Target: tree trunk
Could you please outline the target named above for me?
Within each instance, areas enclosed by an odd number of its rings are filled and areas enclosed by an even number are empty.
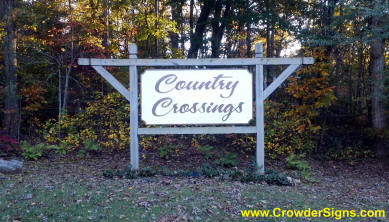
[[[384,78],[385,54],[385,41],[382,36],[378,36],[381,34],[375,34],[372,39],[370,43],[370,69],[372,84],[371,83],[372,113],[372,124],[374,129],[379,133],[386,127],[385,111],[384,102],[384,84],[385,80]],[[377,136],[375,143],[375,150],[377,158],[387,159],[389,156],[388,141],[381,137]],[[385,25],[384,21],[384,17],[376,15],[371,17],[371,21],[370,26],[372,30],[381,29]],[[377,10],[381,1],[373,1],[373,10]]]
[[[17,79],[17,68],[16,47],[17,41],[16,23],[15,25],[16,17],[16,13],[14,9],[16,4],[16,0],[5,0],[3,4],[5,15],[4,13],[5,21],[5,30],[6,34],[4,38],[4,63],[5,85],[5,101],[3,125],[3,129],[5,133],[11,136],[16,138],[19,136],[20,116],[19,104],[18,100]]]
[[[382,129],[386,127],[384,104],[384,98],[383,100],[384,90],[384,65],[385,65],[384,61],[385,41],[381,37],[375,36],[372,40],[370,46],[370,69],[372,80],[372,123],[374,128],[378,129]],[[379,27],[383,24],[380,22],[382,18],[375,16],[371,18],[371,28]]]
[[[229,16],[231,7],[231,1],[227,1],[223,15],[223,20],[221,20],[221,15],[223,7],[223,1],[221,0],[217,0],[215,5],[214,14],[212,22],[212,27],[211,48],[212,53],[211,57],[214,58],[218,58],[220,55],[220,50],[221,42],[224,32],[226,24],[225,19]]]
[[[157,31],[159,25],[158,21],[159,13],[159,0],[155,0],[154,5],[154,9],[155,17],[157,18],[155,22],[155,27]],[[160,44],[158,39],[156,37],[155,39],[155,57],[158,58],[159,58],[160,54]]]
[[[188,57],[191,58],[196,58],[198,54],[198,50],[200,49],[203,42],[203,37],[207,23],[208,18],[211,11],[214,7],[215,3],[215,0],[205,0],[201,8],[201,12],[197,22],[194,34],[191,36],[190,41],[191,45],[188,53]]]
[[[370,69],[372,77],[372,119],[372,123],[374,128],[379,129],[383,129],[386,125],[384,109],[384,101],[383,97],[384,93],[384,49],[385,45],[383,40],[376,38],[371,42],[371,46],[370,57],[371,55]],[[372,19],[375,20],[377,19]]]
[[[251,50],[252,46],[251,35],[251,23],[247,23],[246,26],[247,26],[246,39],[246,46],[247,50],[246,52],[247,58],[251,58],[252,56]]]
[[[71,55],[70,62],[66,70],[65,77],[64,95],[63,98],[62,111],[65,111],[67,106],[68,96],[69,82],[70,74],[72,70],[72,68],[74,57],[74,46],[73,27],[73,16],[72,11],[71,0],[68,0],[68,3],[70,15],[70,23],[71,41]]]
[[[193,34],[194,22],[193,22],[194,6],[194,0],[190,0],[190,10],[189,21],[190,31],[189,36],[191,37]]]
[[[170,2],[171,10],[172,20],[177,22],[177,29],[181,31],[183,22],[182,15],[183,3],[185,3],[181,0],[175,0],[177,1],[172,1]],[[179,35],[178,33],[170,32],[169,34],[171,42],[171,46],[173,50],[178,50],[179,46]],[[182,36],[181,39],[183,38]]]
[[[105,32],[103,38],[102,44],[105,50],[105,55],[108,56],[109,56],[109,20],[109,4],[110,6],[109,0],[103,0],[102,6],[103,8],[103,20],[105,24]],[[70,5],[69,7],[71,7]]]

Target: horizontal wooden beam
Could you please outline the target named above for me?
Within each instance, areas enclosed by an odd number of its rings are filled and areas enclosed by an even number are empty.
[[[162,128],[139,128],[138,130],[138,134],[143,135],[154,135],[175,134],[230,134],[234,133],[239,134],[256,133],[256,127],[254,126],[244,126],[240,127],[201,127],[179,128],[174,128],[170,127]]]
[[[226,59],[106,59],[84,58],[78,58],[78,65],[106,66],[236,66],[263,65],[278,65],[301,64],[313,64],[315,60],[311,57],[301,57],[297,58],[248,58],[240,59],[242,58]]]

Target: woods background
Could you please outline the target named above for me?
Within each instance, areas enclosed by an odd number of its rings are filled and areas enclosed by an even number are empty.
[[[261,41],[264,45],[264,57],[299,56],[314,56],[315,64],[304,67],[285,82],[266,102],[265,127],[265,155],[275,159],[293,155],[307,155],[320,159],[355,160],[373,157],[387,158],[389,151],[389,130],[386,119],[388,115],[388,68],[389,4],[387,0],[229,0],[61,0],[2,0],[0,4],[1,15],[0,30],[0,65],[1,79],[0,93],[1,125],[1,153],[20,153],[19,141],[34,144],[40,143],[55,145],[56,151],[62,154],[71,153],[83,154],[92,151],[113,152],[129,148],[129,104],[90,68],[77,66],[77,57],[106,58],[128,58],[128,45],[133,42],[137,43],[140,58],[249,58],[254,56],[254,44]],[[140,144],[144,150],[158,150],[161,157],[170,158],[188,148],[203,149],[208,144],[228,155],[245,154],[240,156],[249,158],[255,151],[255,138],[251,135],[209,136],[179,136],[141,137]],[[283,67],[269,67],[264,68],[266,86],[279,74]],[[128,84],[128,68],[109,68],[122,83]]]

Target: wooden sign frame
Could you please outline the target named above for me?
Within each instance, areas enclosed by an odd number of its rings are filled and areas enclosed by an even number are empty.
[[[264,100],[292,74],[296,70],[303,64],[313,64],[315,60],[311,57],[289,58],[264,58],[262,53],[263,49],[262,44],[258,43],[255,46],[255,58],[219,59],[137,59],[137,47],[135,43],[129,45],[129,59],[105,59],[83,58],[78,58],[78,64],[91,66],[119,92],[130,102],[130,149],[131,165],[134,170],[139,169],[139,148],[138,135],[145,135],[187,134],[241,134],[256,133],[257,137],[256,150],[256,162],[260,173],[264,175]],[[183,66],[254,66],[256,67],[254,88],[255,86],[256,122],[256,126],[239,126],[217,127],[173,127],[139,128],[138,119],[138,97],[139,93],[138,86],[138,76],[137,67],[139,66],[149,67],[156,66],[168,66],[172,67]],[[263,65],[289,65],[265,90],[263,82]],[[129,66],[129,80],[130,90],[128,90],[112,75],[102,66]]]

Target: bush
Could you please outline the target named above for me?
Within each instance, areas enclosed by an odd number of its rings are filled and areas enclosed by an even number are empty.
[[[204,164],[196,170],[203,176],[211,178],[212,177],[218,176],[220,175],[220,171],[217,169],[213,167],[209,164]]]
[[[276,173],[273,169],[267,169],[264,175],[260,175],[259,179],[264,181],[269,184],[274,185],[285,186],[290,185],[290,184],[286,176],[287,175],[281,174]]]
[[[240,181],[245,183],[250,182],[261,182],[263,181],[270,185],[275,185],[284,186],[291,185],[288,180],[286,176],[286,175],[277,173],[272,169],[268,169],[266,170],[264,175],[260,175],[258,171],[255,167],[249,167],[245,173],[243,175],[240,180]]]
[[[21,149],[22,147],[22,156],[27,160],[35,160],[35,161],[42,157],[43,153],[44,146],[43,144],[39,144],[35,146],[32,145],[25,141],[23,141],[22,144]]]
[[[152,168],[150,167],[147,167],[139,169],[138,174],[138,176],[143,177],[151,177],[156,175],[156,171]]]
[[[129,145],[129,105],[119,93],[115,92],[106,95],[98,94],[96,100],[88,104],[84,112],[77,113],[74,115],[63,114],[59,122],[53,119],[47,121],[43,128],[43,134],[45,141],[49,144],[54,144],[61,145],[64,153],[71,151],[79,151],[83,146],[86,151],[97,151],[103,149],[110,151],[121,150],[127,148]]]
[[[0,134],[0,153],[4,153],[5,155],[14,154],[20,154],[20,150],[21,151],[19,143],[18,143],[17,139],[16,139],[5,134]]]
[[[237,154],[230,152],[225,152],[225,154],[221,157],[219,159],[215,160],[215,163],[223,167],[232,167],[237,166],[238,161],[237,158]]]
[[[180,177],[184,177],[197,176],[198,174],[197,172],[193,172],[189,170],[177,170],[179,171],[173,170],[169,170],[165,169],[161,171],[160,174],[164,176],[169,176]]]
[[[310,173],[310,167],[307,161],[303,159],[306,156],[303,154],[297,155],[293,153],[292,153],[286,158],[287,168],[294,170],[300,171],[303,178],[306,178]]]
[[[209,145],[204,145],[206,146],[200,146],[197,148],[200,152],[206,159],[210,159],[212,154],[212,151],[213,147]]]
[[[61,149],[57,146],[53,145],[47,145],[43,143],[41,143],[36,145],[32,145],[26,141],[23,141],[22,144],[21,148],[22,150],[22,156],[27,160],[35,160],[35,161],[42,157],[44,153],[44,151],[51,150],[57,150]]]
[[[116,173],[112,170],[106,170],[103,172],[103,176],[109,178],[113,178],[115,174]]]
[[[172,156],[178,153],[179,151],[178,146],[176,145],[171,144],[167,144],[159,148],[159,153],[161,158],[165,159],[169,159]]]

